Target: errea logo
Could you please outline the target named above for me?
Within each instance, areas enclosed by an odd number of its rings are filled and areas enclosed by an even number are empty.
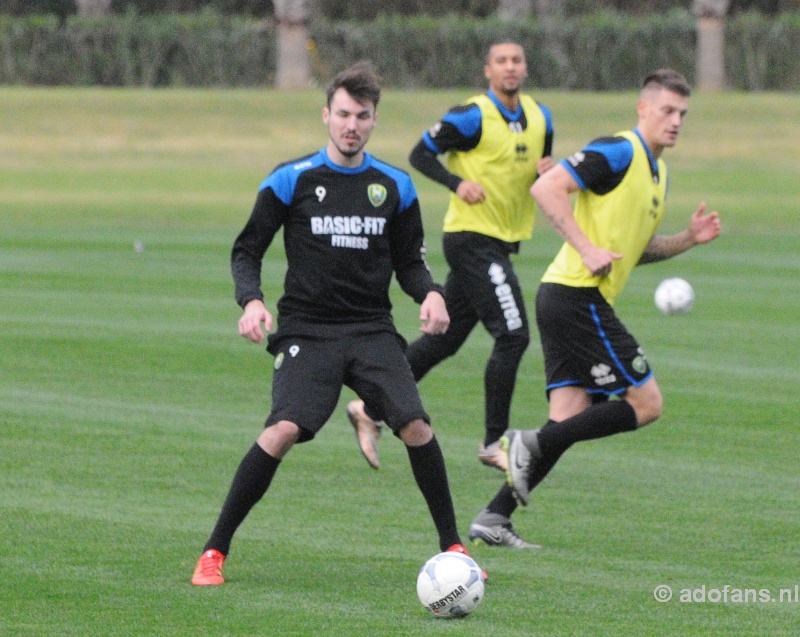
[[[605,364],[601,363],[602,364],[597,364],[592,367],[590,372],[595,381],[595,385],[602,386],[615,382],[617,380],[616,376],[612,373],[612,368]]]
[[[573,167],[577,167],[579,164],[585,160],[585,155],[581,150],[568,157],[567,160]]]
[[[488,270],[491,283],[495,286],[495,292],[503,312],[508,331],[512,331],[523,327],[523,323],[520,312],[516,303],[511,286],[506,281],[506,274],[502,266],[493,262]]]

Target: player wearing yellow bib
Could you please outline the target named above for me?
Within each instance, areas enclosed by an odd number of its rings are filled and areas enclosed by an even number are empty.
[[[518,251],[520,241],[531,238],[534,222],[535,204],[528,192],[538,175],[552,166],[553,125],[549,110],[520,91],[528,71],[522,46],[504,41],[489,48],[484,70],[490,89],[449,110],[422,138],[411,153],[410,162],[420,172],[452,191],[444,221],[443,248],[450,270],[445,285],[444,294],[451,320],[448,332],[431,337],[425,334],[409,346],[407,357],[417,381],[442,360],[455,354],[480,321],[495,341],[484,375],[485,406],[484,437],[479,449],[479,459],[485,464],[505,470],[505,457],[498,441],[509,425],[510,407],[519,365],[529,342],[529,325],[522,292],[510,256]],[[372,467],[378,468],[376,421],[382,416],[358,400],[348,404],[348,415],[357,432],[362,451]],[[439,161],[438,155],[446,156],[446,166]]]
[[[412,155],[412,165],[428,176],[450,187],[451,193],[443,228],[446,233],[473,232],[512,244],[531,238],[534,224],[535,205],[528,191],[538,173],[538,160],[551,154],[553,132],[550,111],[527,95],[519,94],[516,109],[508,109],[501,92],[490,89],[487,93],[470,99],[463,105],[452,109],[444,118],[425,134]],[[447,169],[450,174],[445,176],[438,168],[439,162],[432,155],[447,153]],[[471,184],[480,185],[482,192],[473,198],[464,192]],[[461,193],[457,190],[465,182]]]
[[[638,123],[635,130],[596,140],[555,167],[534,184],[530,192],[565,243],[545,273],[536,300],[536,315],[544,357],[550,420],[539,430],[509,431],[502,439],[508,458],[507,483],[473,523],[471,529],[510,527],[510,518],[518,503],[528,505],[530,491],[543,479],[571,444],[636,429],[655,421],[662,413],[662,395],[642,348],[617,317],[613,305],[635,266],[667,259],[716,238],[721,230],[718,212],[705,213],[704,202],[691,217],[688,230],[669,236],[655,234],[663,215],[668,182],[667,169],[661,157],[663,149],[674,146],[686,115],[691,89],[683,76],[672,70],[658,70],[644,80],[637,107]],[[573,211],[571,194],[578,193]]]

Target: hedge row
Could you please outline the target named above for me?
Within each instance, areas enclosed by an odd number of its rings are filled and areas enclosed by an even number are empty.
[[[388,86],[405,88],[478,86],[483,83],[482,66],[486,47],[495,40],[511,38],[525,45],[532,85],[542,88],[585,90],[622,90],[635,87],[646,72],[660,66],[670,66],[694,78],[695,20],[685,11],[675,11],[667,15],[635,17],[611,12],[565,20],[550,34],[534,19],[512,24],[471,18],[384,17],[369,23],[314,21],[310,27],[313,75],[320,83],[354,60],[368,58],[376,62]],[[46,85],[169,86],[270,86],[275,75],[275,26],[269,22],[205,12],[201,14],[146,16],[131,11],[124,15],[89,19],[74,16],[61,23],[55,16],[18,18],[0,17],[0,84]],[[800,85],[800,12],[773,19],[752,12],[727,21],[726,60],[729,84],[734,89],[797,91]]]
[[[650,69],[669,65],[691,76],[694,72],[694,20],[687,12],[674,12],[666,16],[655,16],[636,19],[622,14],[603,13],[564,21],[556,33],[546,33],[541,23],[534,20],[510,24],[495,20],[478,21],[464,18],[435,19],[422,17],[404,21],[390,18],[382,18],[368,24],[338,23],[316,24],[313,35],[320,52],[325,52],[326,63],[320,70],[321,75],[341,66],[351,59],[369,57],[379,63],[382,74],[401,86],[414,88],[432,86],[448,88],[484,84],[483,61],[488,46],[495,41],[508,38],[520,42],[526,50],[531,85],[543,88],[595,90],[616,90],[637,86],[640,80]]]
[[[89,18],[73,16],[62,23],[54,16],[37,16],[28,18],[0,19],[0,84],[46,85],[154,87],[161,86],[263,86],[270,82],[274,67],[275,34],[271,25],[250,19],[229,17],[209,12],[199,14],[144,16],[131,12],[122,16]]]

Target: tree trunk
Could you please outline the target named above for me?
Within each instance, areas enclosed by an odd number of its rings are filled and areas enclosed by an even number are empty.
[[[724,57],[725,29],[725,17],[730,3],[729,0],[694,0],[693,9],[696,19],[697,40],[696,51],[696,85],[699,90],[716,91],[723,91],[727,85]]]
[[[570,62],[559,33],[559,25],[563,21],[565,13],[565,0],[499,0],[497,12],[501,19],[508,22],[513,22],[527,19],[534,10],[537,18],[542,25],[544,36],[544,43],[552,59],[553,67],[551,72],[556,81],[561,85],[569,87],[573,84],[572,78],[574,74],[570,72]]]
[[[85,16],[96,15],[108,15],[111,11],[111,0],[76,0],[76,3],[79,15]]]
[[[500,18],[505,21],[512,22],[518,20],[527,18],[531,13],[531,4],[532,0],[499,0],[497,12]]]
[[[571,68],[570,60],[565,50],[560,27],[565,18],[565,0],[534,0],[533,5],[538,19],[542,25],[545,36],[545,44],[552,58],[553,66],[551,73],[555,81],[560,85],[569,88],[573,86],[575,75]]]
[[[277,61],[276,88],[282,89],[305,88],[309,86],[311,80],[308,24],[309,20],[309,10],[306,0],[274,0],[275,14],[277,22]]]

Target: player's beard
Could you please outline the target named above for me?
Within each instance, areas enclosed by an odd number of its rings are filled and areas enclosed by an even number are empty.
[[[501,85],[500,89],[501,93],[507,97],[512,98],[516,97],[520,94],[522,86],[522,82],[517,82],[513,87],[509,87]]]
[[[359,154],[362,150],[366,142],[362,137],[358,137],[356,146],[348,146],[344,147],[338,143],[336,139],[331,138],[338,151],[345,157],[350,158],[354,157]]]

